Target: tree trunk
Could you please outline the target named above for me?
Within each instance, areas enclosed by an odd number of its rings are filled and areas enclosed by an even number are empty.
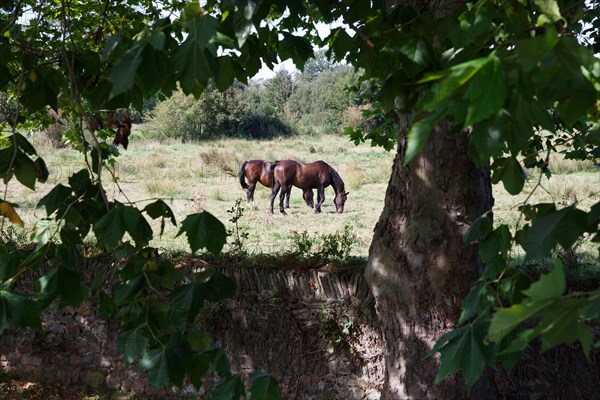
[[[476,246],[466,246],[463,242],[463,235],[473,221],[484,212],[491,209],[493,202],[489,172],[487,168],[477,168],[468,156],[468,138],[466,134],[446,136],[447,126],[443,124],[435,128],[422,152],[406,166],[402,165],[405,152],[407,127],[400,135],[397,154],[386,195],[384,210],[376,226],[370,250],[366,276],[376,300],[376,307],[385,343],[387,372],[382,399],[452,399],[469,397],[461,376],[451,376],[435,387],[434,381],[439,365],[437,357],[427,356],[438,338],[450,330],[458,320],[461,303],[480,271]]]

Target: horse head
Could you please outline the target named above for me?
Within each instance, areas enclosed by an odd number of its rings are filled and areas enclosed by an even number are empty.
[[[347,199],[347,194],[348,196],[349,192],[344,192],[343,190],[337,193],[334,199],[334,205],[335,203],[337,213],[343,213],[344,209],[344,206]]]

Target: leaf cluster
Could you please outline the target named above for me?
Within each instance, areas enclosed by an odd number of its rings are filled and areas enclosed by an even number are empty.
[[[90,292],[80,283],[78,270],[83,262],[78,246],[91,234],[99,246],[118,254],[112,289],[101,295],[105,311],[123,321],[125,328],[119,344],[130,363],[139,359],[154,384],[181,383],[186,375],[197,385],[203,371],[214,370],[224,378],[213,398],[238,398],[243,395],[240,377],[229,374],[224,353],[207,345],[206,338],[189,327],[204,301],[217,301],[234,293],[229,281],[216,273],[197,276],[192,282],[183,282],[177,270],[159,258],[149,244],[154,234],[146,217],[176,224],[169,206],[159,200],[140,210],[133,202],[122,203],[109,199],[102,185],[118,152],[106,140],[111,133],[92,134],[89,141],[84,132],[94,111],[134,107],[141,111],[144,101],[160,92],[169,97],[179,86],[184,94],[199,97],[212,82],[221,92],[238,81],[245,84],[262,67],[290,58],[300,70],[313,55],[313,45],[327,46],[327,56],[334,61],[345,61],[364,74],[364,81],[372,84],[372,116],[381,128],[366,135],[360,131],[352,132],[355,143],[369,139],[390,149],[398,137],[405,165],[417,160],[435,125],[450,124],[450,135],[468,135],[473,162],[491,168],[493,180],[513,195],[521,192],[527,180],[523,167],[540,167],[540,180],[552,174],[549,153],[563,151],[567,158],[597,161],[600,140],[598,118],[600,63],[594,56],[593,36],[598,32],[597,4],[572,0],[508,0],[453,2],[434,10],[414,2],[372,2],[367,0],[296,2],[257,0],[186,2],[135,0],[124,2],[43,2],[27,0],[0,2],[0,86],[2,114],[0,121],[0,172],[6,184],[13,176],[28,189],[47,178],[48,170],[22,132],[49,121],[54,110],[70,117],[68,139],[82,154],[88,167],[72,175],[66,184],[59,184],[39,202],[48,216],[35,225],[35,248],[20,252],[3,247],[0,293],[0,331],[11,321],[18,326],[39,325],[40,309],[56,298],[63,305],[76,305]],[[465,301],[459,327],[443,337],[433,349],[442,353],[438,380],[460,368],[471,387],[487,363],[510,366],[532,338],[540,337],[544,348],[579,340],[587,354],[593,341],[587,325],[598,320],[598,293],[564,294],[564,276],[560,264],[534,284],[508,264],[510,250],[520,245],[531,259],[548,256],[557,245],[568,248],[585,234],[599,243],[600,202],[588,209],[525,203],[520,211],[525,222],[513,232],[504,225],[494,228],[487,215],[474,222],[466,241],[477,242],[486,270]],[[204,248],[217,255],[225,242],[226,230],[210,213],[191,214],[181,223],[180,234],[186,234],[192,253]],[[22,293],[14,288],[22,273],[40,267],[49,255],[62,261],[43,271],[38,293]],[[275,392],[269,378],[258,375],[252,397],[273,398]],[[4,216],[18,222],[14,206],[4,197],[1,209]],[[333,27],[325,39],[319,36],[315,25],[321,21]],[[522,329],[526,321],[534,327]]]

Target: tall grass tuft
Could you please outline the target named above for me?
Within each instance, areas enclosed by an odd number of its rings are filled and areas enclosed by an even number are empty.
[[[151,196],[158,197],[175,197],[180,194],[180,190],[178,185],[176,182],[169,180],[150,180],[145,183],[146,190]]]
[[[589,172],[593,172],[597,173],[600,172],[600,168],[591,161],[585,161],[564,159],[561,155],[557,155],[553,154],[550,158],[549,163],[549,168],[552,173],[556,175],[563,175],[581,173]]]
[[[346,189],[354,190],[358,190],[363,186],[364,182],[363,172],[358,164],[352,163],[354,164],[345,164],[341,169],[340,173],[343,178],[345,183]]]
[[[206,151],[200,152],[200,156],[206,166],[215,166],[225,174],[233,177],[237,176],[242,161],[233,150],[225,150],[212,148]]]

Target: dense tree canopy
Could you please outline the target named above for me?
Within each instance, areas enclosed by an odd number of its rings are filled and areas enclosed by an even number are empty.
[[[376,109],[388,128],[367,137],[388,147],[391,141],[407,142],[401,163],[407,164],[422,150],[438,124],[448,124],[450,135],[467,137],[469,150],[477,164],[490,167],[493,182],[500,182],[511,195],[521,192],[527,179],[523,167],[539,166],[540,180],[553,171],[548,155],[559,150],[568,158],[595,159],[599,156],[598,94],[600,87],[600,62],[593,56],[598,23],[596,2],[573,0],[502,0],[467,2],[369,1],[365,0],[298,2],[253,1],[193,2],[134,0],[124,2],[10,1],[0,1],[0,91],[15,105],[2,110],[0,166],[5,182],[14,177],[28,188],[47,177],[43,161],[19,131],[53,120],[47,108],[61,111],[70,135],[90,165],[72,176],[68,185],[59,185],[40,201],[49,216],[38,223],[35,249],[27,253],[3,249],[0,326],[4,330],[10,321],[18,325],[39,325],[39,308],[58,297],[63,304],[78,304],[85,293],[74,270],[82,261],[77,245],[91,232],[102,246],[130,258],[112,292],[101,296],[107,310],[124,321],[121,349],[130,363],[140,356],[153,384],[180,383],[186,374],[195,379],[213,365],[226,379],[236,394],[241,383],[221,364],[222,356],[188,328],[204,300],[217,300],[232,293],[225,278],[217,274],[184,284],[171,267],[155,270],[148,262],[148,243],[153,234],[145,219],[149,217],[175,222],[166,203],[158,201],[142,209],[108,199],[102,185],[106,165],[114,155],[108,140],[116,132],[103,128],[88,141],[84,133],[99,111],[143,106],[143,99],[160,91],[169,96],[179,84],[184,93],[200,96],[212,80],[223,91],[237,80],[246,84],[264,63],[271,68],[277,60],[292,59],[300,70],[313,54],[313,45],[326,46],[332,58],[360,68],[376,93]],[[565,294],[564,272],[559,260],[551,272],[522,292],[520,272],[511,265],[511,249],[522,248],[528,261],[549,256],[558,245],[566,249],[585,236],[599,243],[600,201],[587,210],[576,205],[522,204],[519,227],[496,226],[488,214],[480,217],[469,229],[464,241],[478,243],[485,270],[465,301],[458,328],[445,335],[432,350],[442,352],[438,381],[460,369],[470,387],[488,364],[510,367],[532,339],[540,337],[543,349],[578,340],[588,356],[595,342],[589,324],[598,320],[599,291]],[[218,254],[224,242],[224,228],[209,213],[189,215],[180,225],[194,251],[205,248]],[[64,262],[45,270],[39,293],[19,292],[16,285],[22,273],[38,266],[50,251]],[[345,22],[324,39],[319,38],[315,23]],[[1,214],[18,222],[7,197],[0,206]],[[401,115],[409,118],[408,134],[398,126]],[[525,320],[535,321],[528,329],[519,330]],[[121,243],[126,232],[132,237],[132,244]],[[354,132],[357,143],[366,138]],[[169,302],[162,293],[173,293]]]

